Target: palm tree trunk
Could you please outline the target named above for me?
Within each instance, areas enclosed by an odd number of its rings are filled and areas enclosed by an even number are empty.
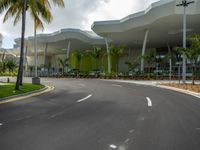
[[[37,78],[38,76],[37,67],[38,69],[37,64],[37,38],[36,33],[37,35],[36,31],[37,33],[36,29],[37,31],[36,26],[36,22],[34,19],[34,54],[35,52],[34,57],[34,61],[35,69],[35,73],[34,77]]]
[[[195,83],[195,67],[193,65],[192,70],[192,85],[196,84]]]
[[[20,83],[22,83],[23,70],[23,66],[24,52],[24,44],[25,28],[26,18],[26,14],[27,0],[24,0],[24,4],[22,12],[22,25],[21,40],[21,45],[20,54],[20,58],[18,72],[17,79],[16,83],[15,90],[19,90]]]

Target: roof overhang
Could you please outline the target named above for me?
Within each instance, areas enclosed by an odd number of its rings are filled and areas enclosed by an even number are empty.
[[[86,50],[91,49],[92,46],[96,45],[96,46],[100,45],[104,45],[104,39],[95,33],[91,31],[83,31],[79,29],[73,29],[70,28],[66,29],[62,29],[56,32],[48,34],[38,34],[37,37],[37,47],[39,54],[43,52],[46,46],[47,43],[48,45],[48,55],[59,54],[66,53],[66,50],[68,46],[68,42],[70,41],[71,48],[70,49],[72,50],[77,49]],[[34,37],[32,36],[26,38],[25,43],[28,49],[28,55],[32,55],[34,51]],[[15,42],[18,44],[16,45],[20,45],[20,38],[16,39],[15,38]]]
[[[94,22],[92,26],[92,30],[99,35],[103,37],[107,37],[111,39],[115,44],[124,44],[128,46],[136,48],[141,47],[144,37],[146,30],[149,30],[148,44],[146,45],[149,47],[160,47],[167,46],[167,44],[172,45],[180,45],[182,38],[182,22],[183,7],[177,7],[176,4],[180,3],[180,0],[161,0],[163,1],[156,2],[152,4],[145,10],[135,14],[130,15],[120,20],[100,21]],[[200,0],[195,0],[195,3],[190,5],[187,9],[187,34],[195,34],[200,33],[200,27],[199,29],[200,23]]]

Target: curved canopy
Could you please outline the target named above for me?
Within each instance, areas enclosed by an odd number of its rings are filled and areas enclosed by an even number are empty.
[[[177,7],[176,5],[180,3],[180,0],[161,0],[163,1],[156,2],[152,4],[145,10],[128,16],[120,20],[102,21],[97,21],[93,23],[92,28],[94,32],[101,36],[110,38],[112,40],[117,44],[125,44],[128,46],[137,48],[141,46],[143,42],[146,30],[149,30],[149,33],[147,47],[162,47],[168,45],[166,44],[173,45],[180,45],[182,42],[183,7]],[[195,0],[195,2],[187,7],[187,34],[194,34],[200,33],[200,0]]]
[[[83,31],[79,29],[73,29],[69,28],[67,29],[62,29],[59,31],[53,33],[47,34],[38,34],[37,37],[37,45],[38,51],[39,53],[45,50],[46,44],[48,44],[48,54],[59,54],[66,53],[66,50],[68,46],[68,42],[70,41],[71,45],[70,49],[72,50],[77,49],[85,50],[90,49],[95,45],[97,46],[99,45],[103,45],[104,43],[104,39],[93,32],[91,31]],[[28,49],[28,55],[29,55],[33,54],[34,50],[34,37],[32,36],[27,38],[26,39],[25,44],[27,45]],[[18,44],[16,45],[20,45],[20,38],[19,38],[14,41]]]

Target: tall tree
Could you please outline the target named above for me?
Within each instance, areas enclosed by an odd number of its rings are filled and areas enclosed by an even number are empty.
[[[194,36],[190,36],[187,40],[191,43],[191,46],[188,48],[177,47],[176,50],[182,54],[183,55],[185,55],[190,62],[192,67],[192,82],[193,86],[195,84],[196,68],[197,64],[199,63],[200,49],[200,35],[192,35]]]
[[[103,52],[101,48],[99,47],[94,47],[91,53],[89,54],[94,58],[95,62],[95,70],[96,70],[100,69],[98,67],[98,61],[102,58],[103,54]]]
[[[19,87],[22,82],[23,71],[24,47],[25,28],[26,20],[26,11],[30,10],[30,13],[33,18],[34,18],[35,24],[38,24],[39,26],[41,19],[40,21],[39,16],[42,16],[42,18],[48,18],[50,14],[51,16],[50,9],[50,4],[49,0],[1,0],[0,3],[0,13],[4,12],[6,9],[6,11],[3,22],[5,22],[7,21],[9,17],[15,17],[14,21],[14,25],[16,25],[16,24],[20,19],[22,16],[22,28],[21,33],[20,58],[18,72],[15,90],[19,90]],[[57,5],[64,6],[64,1],[62,0],[52,0],[53,3]]]
[[[151,69],[152,65],[154,65],[156,61],[156,50],[155,49],[151,49],[149,53],[147,53],[143,56],[146,63],[148,67],[148,78],[150,78]]]
[[[110,48],[111,55],[116,59],[116,72],[118,75],[119,67],[119,61],[121,57],[122,59],[122,57],[127,55],[128,54],[124,52],[125,48],[125,46],[123,45],[121,45],[117,47],[113,45],[111,45]]]
[[[62,67],[62,72],[64,75],[65,69],[69,64],[69,60],[67,58],[63,60],[64,59],[58,58],[59,63]]]
[[[79,50],[76,50],[72,53],[75,55],[77,63],[78,63],[78,68],[77,68],[80,72],[81,66],[82,58],[84,54],[83,51]]]
[[[8,68],[9,72],[13,72],[17,67],[17,64],[15,60],[13,59],[7,59],[6,62],[6,67]]]
[[[30,8],[31,14],[32,18],[33,16],[34,24],[34,50],[35,54],[34,58],[35,64],[35,77],[37,77],[37,38],[36,36],[37,32],[37,28],[41,27],[43,31],[43,29],[44,29],[42,21],[43,20],[48,23],[50,23],[51,22],[53,18],[50,11],[51,6],[49,0],[39,0],[41,5],[46,7],[40,7],[42,6],[36,7],[34,7],[38,5],[35,0],[34,2],[33,0],[32,1],[31,0],[32,4],[31,6],[34,6]],[[53,4],[54,4],[60,7],[64,7],[64,1],[62,0],[52,0]],[[41,18],[39,16],[40,14]],[[38,8],[40,9],[37,9]]]

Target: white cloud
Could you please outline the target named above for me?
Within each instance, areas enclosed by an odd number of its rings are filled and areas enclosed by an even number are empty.
[[[91,24],[95,21],[102,20],[119,19],[128,15],[144,9],[152,2],[157,1],[159,0],[80,0],[65,0],[65,4],[66,6],[64,9],[58,8],[53,7],[52,13],[53,12],[54,19],[52,23],[48,25],[45,25],[45,31],[43,31],[45,33],[53,32],[62,28],[79,28],[81,29],[90,30]],[[13,27],[12,21],[14,21],[12,19],[8,20],[9,21],[4,24],[2,22],[3,18],[3,14],[1,14],[0,17],[0,32],[3,34],[4,38],[3,43],[3,47],[7,48],[12,47],[14,42],[14,38],[20,37],[21,31],[21,21],[17,26]],[[27,14],[27,18],[26,35],[28,36],[33,35],[33,24],[32,20],[29,16],[29,14]],[[37,31],[41,33],[42,31],[41,31]]]

